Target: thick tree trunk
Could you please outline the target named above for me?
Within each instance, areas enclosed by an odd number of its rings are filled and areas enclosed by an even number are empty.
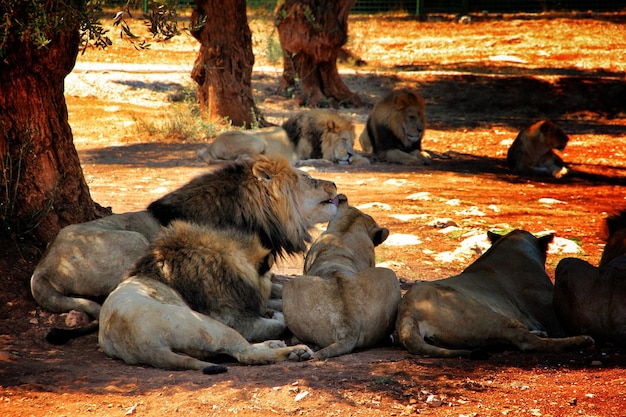
[[[75,31],[65,31],[52,35],[51,41],[46,47],[37,49],[32,43],[25,43],[11,36],[5,50],[5,55],[0,61],[0,187],[0,220],[3,232],[18,234],[31,234],[42,243],[51,241],[62,227],[72,223],[87,221],[95,218],[100,208],[92,201],[73,142],[64,95],[64,79],[75,65],[80,39],[77,27]]]
[[[284,68],[282,85],[283,89],[298,89],[297,80],[301,83],[304,104],[319,106],[326,100],[332,99],[355,106],[360,106],[361,102],[358,96],[350,91],[338,75],[337,58],[343,53],[342,48],[347,43],[347,24],[349,12],[356,0],[287,0],[276,10],[276,23],[284,55]]]
[[[204,118],[213,122],[226,117],[236,126],[250,126],[257,123],[261,126],[266,125],[253,100],[251,82],[254,59],[251,34],[247,21],[246,0],[223,1],[219,0],[195,0],[197,8],[192,12],[192,25],[204,20],[204,25],[191,33],[201,44],[191,75],[198,85],[198,97]]]

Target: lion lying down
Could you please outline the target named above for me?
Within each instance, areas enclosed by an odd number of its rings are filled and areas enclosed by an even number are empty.
[[[257,236],[232,230],[219,230],[176,220],[163,236],[158,238],[148,253],[129,270],[127,277],[104,301],[100,315],[99,344],[107,355],[124,360],[127,364],[144,364],[167,369],[195,369],[210,373],[222,372],[226,369],[206,361],[210,357],[221,353],[229,355],[244,364],[267,364],[285,360],[303,360],[311,357],[312,353],[305,345],[288,347],[282,342],[270,339],[279,338],[286,329],[282,315],[275,312],[271,318],[265,308],[272,286],[270,269],[273,258],[268,250],[262,246]],[[252,345],[247,341],[264,341]]]
[[[330,162],[338,164],[369,165],[369,160],[355,152],[353,148],[355,139],[353,123],[335,111],[324,109],[313,109],[297,113],[284,122],[281,128],[277,126],[244,131],[238,130],[222,133],[207,147],[198,151],[199,157],[208,163],[254,157],[261,154],[272,157],[285,157],[293,164],[297,165],[305,161],[315,160]]]
[[[375,346],[390,336],[394,329],[398,305],[401,297],[399,283],[394,272],[388,269],[375,267],[375,247],[384,241],[389,233],[388,229],[379,227],[371,217],[348,205],[344,195],[340,201],[337,216],[329,222],[327,229],[312,245],[305,259],[304,275],[286,282],[283,287],[283,311],[288,328],[301,341],[323,347],[314,354],[314,359],[323,359],[349,353],[358,348]]]
[[[411,353],[436,357],[470,357],[472,349],[504,344],[514,346],[523,351],[549,351],[556,352],[571,348],[589,346],[595,342],[588,336],[549,338],[563,336],[564,332],[553,310],[552,297],[552,284],[545,271],[546,250],[554,235],[537,238],[524,230],[516,230],[502,237],[489,232],[489,237],[493,244],[489,250],[459,275],[435,281],[415,283],[404,296],[398,313],[397,330],[401,342]]]
[[[145,211],[112,215],[88,222],[68,226],[62,229],[48,248],[36,267],[31,278],[31,291],[34,298],[39,305],[52,312],[63,313],[72,310],[83,311],[97,320],[101,306],[95,299],[107,296],[121,281],[126,271],[147,249],[150,243],[162,230],[158,221]]]

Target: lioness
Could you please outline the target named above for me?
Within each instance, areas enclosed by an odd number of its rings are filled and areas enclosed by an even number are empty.
[[[282,315],[276,312],[273,318],[264,317],[266,301],[269,297],[271,285],[269,269],[271,265],[270,251],[262,246],[256,235],[233,230],[221,230],[175,220],[165,234],[157,239],[149,251],[129,270],[127,278],[105,300],[100,315],[99,344],[107,355],[124,360],[127,364],[144,364],[167,369],[201,369],[208,373],[224,372],[226,368],[204,361],[210,357],[224,352],[245,364],[266,364],[289,359],[296,360],[311,358],[312,352],[304,345],[288,347],[282,342],[265,340],[279,337],[286,329]],[[247,341],[265,341],[251,346]]]
[[[353,150],[355,136],[353,123],[335,111],[324,109],[311,109],[295,114],[285,121],[282,126],[285,130],[300,160],[322,159],[339,164],[368,165],[370,161]]]
[[[560,151],[564,150],[569,140],[568,136],[553,122],[549,120],[543,120],[535,123],[520,132],[508,150],[507,155],[507,163],[510,169],[515,173],[525,175],[536,175],[541,176],[550,175],[556,178],[560,178],[567,174],[568,170],[563,161],[552,149],[556,149]]]
[[[556,352],[575,347],[590,346],[595,342],[588,336],[556,338],[565,334],[553,310],[552,297],[553,286],[544,268],[548,244],[553,240],[553,234],[538,238],[523,230],[515,230],[502,237],[491,232],[487,233],[493,246],[459,275],[435,281],[415,283],[406,293],[400,305],[397,323],[397,331],[401,342],[411,353],[439,357],[469,357],[472,349],[499,344],[512,345],[523,351],[549,351]]]
[[[564,258],[558,264],[555,272],[554,305],[557,314],[569,334],[588,334],[601,343],[611,343],[626,346],[626,279],[626,210],[606,218],[603,236],[607,241],[600,260],[599,266],[595,267],[582,259],[572,258]]]
[[[401,89],[393,91],[376,103],[367,120],[365,128],[359,138],[362,149],[377,156],[383,161],[407,165],[419,165],[430,164],[431,156],[426,152],[422,150],[422,140],[426,123],[424,99],[413,89]]]
[[[52,312],[63,313],[72,310],[83,311],[97,320],[101,306],[97,299],[105,297],[119,284],[128,268],[147,250],[151,241],[162,231],[161,225],[147,211],[116,214],[88,222],[68,226],[62,229],[49,246],[33,272],[30,282],[32,295],[40,306]]]
[[[395,273],[388,269],[375,267],[375,247],[384,241],[389,234],[388,229],[378,226],[370,216],[349,205],[344,195],[340,200],[337,216],[330,221],[326,230],[312,245],[305,259],[304,275],[285,282],[283,289],[283,310],[287,326],[299,340],[323,347],[314,354],[314,359],[323,359],[349,353],[355,348],[370,347],[379,344],[393,333],[400,296],[400,287]]]

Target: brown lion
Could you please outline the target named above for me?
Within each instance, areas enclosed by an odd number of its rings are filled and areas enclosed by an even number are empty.
[[[311,238],[309,231],[315,224],[327,221],[336,214],[337,192],[335,184],[329,181],[312,178],[309,174],[292,167],[286,159],[259,157],[255,159],[246,159],[223,166],[216,170],[193,179],[188,183],[153,202],[148,207],[148,211],[164,226],[177,219],[209,225],[215,228],[232,228],[256,234],[265,248],[270,249],[273,256],[303,252]]]
[[[175,220],[165,234],[157,239],[148,252],[129,271],[126,278],[109,296],[103,304],[100,316],[99,344],[107,355],[124,360],[127,364],[144,364],[167,369],[197,369],[209,373],[224,372],[226,368],[205,361],[216,354],[228,354],[244,364],[267,364],[285,360],[303,360],[311,357],[312,353],[305,345],[288,347],[282,342],[273,339],[280,337],[286,329],[282,313],[274,313],[272,317],[265,308],[272,287],[270,270],[272,259],[269,250],[262,245],[256,235],[234,229],[218,229]],[[251,345],[250,341],[263,342]]]
[[[322,159],[339,164],[368,165],[370,161],[354,151],[354,126],[352,122],[334,111],[325,109],[313,109],[297,113],[284,122],[282,126],[285,130],[300,160]]]
[[[283,311],[287,325],[297,339],[307,343],[312,343],[322,348],[314,354],[314,359],[323,359],[352,352],[356,348],[373,347],[389,338],[394,329],[397,311],[401,296],[399,282],[394,272],[386,268],[375,267],[375,247],[383,242],[389,235],[388,229],[379,226],[372,217],[349,205],[346,197],[342,196],[336,217],[330,221],[326,230],[312,245],[305,259],[304,275],[286,282],[283,288]]]
[[[422,150],[422,140],[426,123],[424,99],[413,89],[401,89],[393,91],[376,103],[367,120],[366,125],[359,139],[363,151],[374,154],[383,161],[407,165],[419,165],[430,164],[431,156],[426,152]]]
[[[568,170],[563,161],[552,149],[556,149],[560,151],[564,150],[569,140],[568,136],[553,122],[549,120],[543,120],[535,123],[520,132],[508,150],[507,155],[507,163],[509,167],[514,173],[524,175],[532,175],[543,176],[550,175],[556,178],[560,178],[567,174]]]

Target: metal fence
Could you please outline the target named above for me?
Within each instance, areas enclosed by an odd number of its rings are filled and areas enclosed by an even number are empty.
[[[352,13],[374,13],[396,11],[402,11],[418,15],[433,13],[447,13],[451,14],[468,13],[513,13],[517,12],[536,13],[555,11],[586,11],[599,12],[626,11],[626,0],[357,0],[352,9]],[[264,9],[270,11],[274,10],[277,0],[248,0],[247,4],[252,9]],[[131,6],[138,9],[145,8],[154,0],[131,0]],[[106,4],[118,6],[127,3],[127,0],[108,0]],[[193,7],[193,0],[177,0],[181,6]]]

